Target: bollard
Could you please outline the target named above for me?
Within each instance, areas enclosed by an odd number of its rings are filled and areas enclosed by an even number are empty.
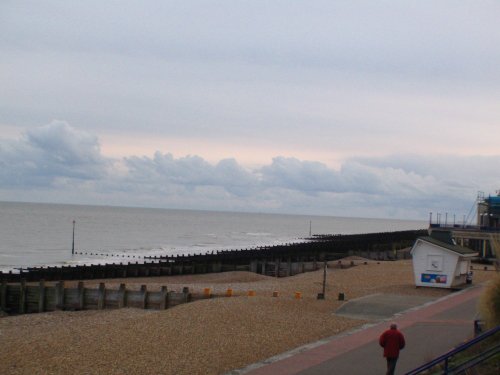
[[[294,297],[296,299],[301,299],[302,297],[302,296],[301,292],[295,292]]]
[[[211,289],[209,288],[204,288],[204,294],[205,298],[210,298],[211,296]]]
[[[339,293],[338,296],[338,300],[340,301],[344,301],[345,297],[344,293]]]
[[[279,292],[277,291],[273,291],[273,295],[271,296],[276,297],[280,296],[279,295]]]
[[[233,295],[233,290],[229,288],[230,289],[227,289],[226,293],[226,297],[232,297]]]
[[[255,291],[251,290],[249,291],[248,291],[247,295],[250,297],[252,297],[256,295]]]

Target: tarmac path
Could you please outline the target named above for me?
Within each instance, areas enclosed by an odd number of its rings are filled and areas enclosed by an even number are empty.
[[[387,320],[360,329],[303,347],[240,370],[236,370],[228,374],[265,375],[363,375],[385,374],[386,362],[382,355],[382,349],[378,344],[378,338],[383,331],[388,328],[389,321]],[[454,348],[459,344],[473,337],[473,325],[477,312],[477,303],[482,290],[482,286],[474,286],[421,306],[396,315],[390,320],[396,322],[406,338],[406,348],[401,352],[396,369],[396,374],[403,374]]]

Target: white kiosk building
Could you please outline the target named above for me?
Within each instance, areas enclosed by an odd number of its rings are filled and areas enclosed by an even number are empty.
[[[471,264],[471,259],[477,256],[477,252],[461,246],[456,245],[451,238],[451,234],[441,232],[439,238],[434,237],[421,237],[416,240],[411,250],[415,282],[416,287],[421,286],[441,288],[453,288],[458,287],[466,283]]]

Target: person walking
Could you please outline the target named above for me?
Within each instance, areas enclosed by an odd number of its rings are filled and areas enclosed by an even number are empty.
[[[380,346],[384,348],[383,356],[387,359],[387,370],[386,375],[394,375],[396,364],[399,356],[399,352],[405,347],[405,340],[404,336],[397,328],[397,323],[391,323],[390,328],[382,333],[379,339]]]

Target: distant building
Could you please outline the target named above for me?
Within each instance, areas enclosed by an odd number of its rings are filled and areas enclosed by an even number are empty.
[[[467,283],[467,276],[469,272],[472,258],[477,256],[478,253],[464,247],[456,245],[453,240],[450,232],[435,232],[433,236],[425,237],[419,237],[414,244],[411,250],[415,282],[415,286],[420,286],[440,288],[455,288]]]

